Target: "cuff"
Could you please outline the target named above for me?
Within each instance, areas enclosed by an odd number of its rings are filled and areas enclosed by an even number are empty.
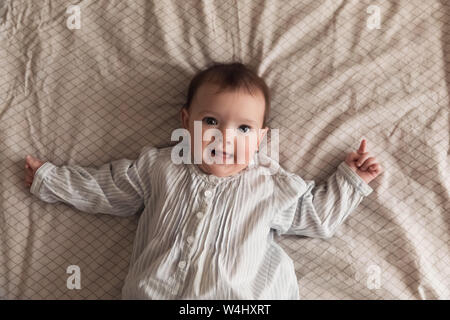
[[[367,196],[371,193],[372,193],[373,189],[355,172],[351,169],[345,161],[343,161],[339,164],[338,168],[338,172],[339,170],[351,183],[362,195]]]
[[[39,190],[45,176],[48,172],[49,171],[56,167],[55,165],[49,162],[45,162],[41,167],[39,167],[35,173],[32,184],[30,190],[31,193],[37,196],[39,194]]]

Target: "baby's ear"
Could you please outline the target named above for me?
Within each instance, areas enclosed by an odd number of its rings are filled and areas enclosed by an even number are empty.
[[[189,112],[186,107],[182,107],[181,111],[180,112],[182,126],[186,129],[190,128],[189,127]]]
[[[269,129],[267,126],[265,128],[261,129],[262,133],[261,134],[261,138],[265,138],[264,137],[267,133]]]
[[[269,129],[268,127],[264,127],[266,128],[259,129],[258,142],[258,149],[260,145],[263,140]]]

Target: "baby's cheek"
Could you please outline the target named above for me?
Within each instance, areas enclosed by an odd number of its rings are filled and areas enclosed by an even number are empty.
[[[237,148],[238,148],[237,152],[245,156],[245,162],[248,163],[257,149],[256,137],[247,136],[246,137],[242,137],[240,143],[237,144]]]
[[[251,134],[250,136],[246,137],[247,141],[248,149],[248,153],[249,151],[250,156],[254,154],[252,153],[255,153],[258,147],[257,143],[257,141],[258,143],[256,134]]]

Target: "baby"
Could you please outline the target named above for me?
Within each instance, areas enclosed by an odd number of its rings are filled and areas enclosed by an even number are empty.
[[[62,201],[84,212],[109,214],[125,217],[141,212],[128,273],[122,291],[122,299],[299,299],[299,289],[292,260],[274,240],[274,233],[326,238],[332,237],[337,228],[372,189],[368,183],[382,172],[381,166],[366,150],[366,141],[362,140],[358,151],[349,153],[323,185],[316,186],[314,181],[304,180],[296,174],[285,171],[272,157],[257,151],[268,130],[266,123],[270,105],[269,90],[263,79],[242,63],[213,64],[197,74],[190,83],[186,105],[181,108],[181,121],[189,139],[189,148],[180,148],[181,143],[167,148],[144,147],[136,160],[119,159],[98,167],[60,166],[27,156],[25,181],[31,192],[42,200],[51,203]],[[184,162],[174,160],[182,153]],[[202,161],[195,164],[195,156]]]

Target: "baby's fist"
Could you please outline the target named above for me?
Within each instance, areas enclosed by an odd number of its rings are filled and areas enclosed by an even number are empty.
[[[25,171],[25,184],[27,187],[31,187],[34,177],[36,171],[41,167],[44,162],[40,160],[29,155],[26,156]]]
[[[384,171],[382,169],[375,157],[371,157],[369,153],[370,152],[366,152],[366,141],[367,140],[363,139],[358,150],[354,152],[349,153],[346,158],[345,161],[353,171],[355,171],[367,184],[374,179]]]

